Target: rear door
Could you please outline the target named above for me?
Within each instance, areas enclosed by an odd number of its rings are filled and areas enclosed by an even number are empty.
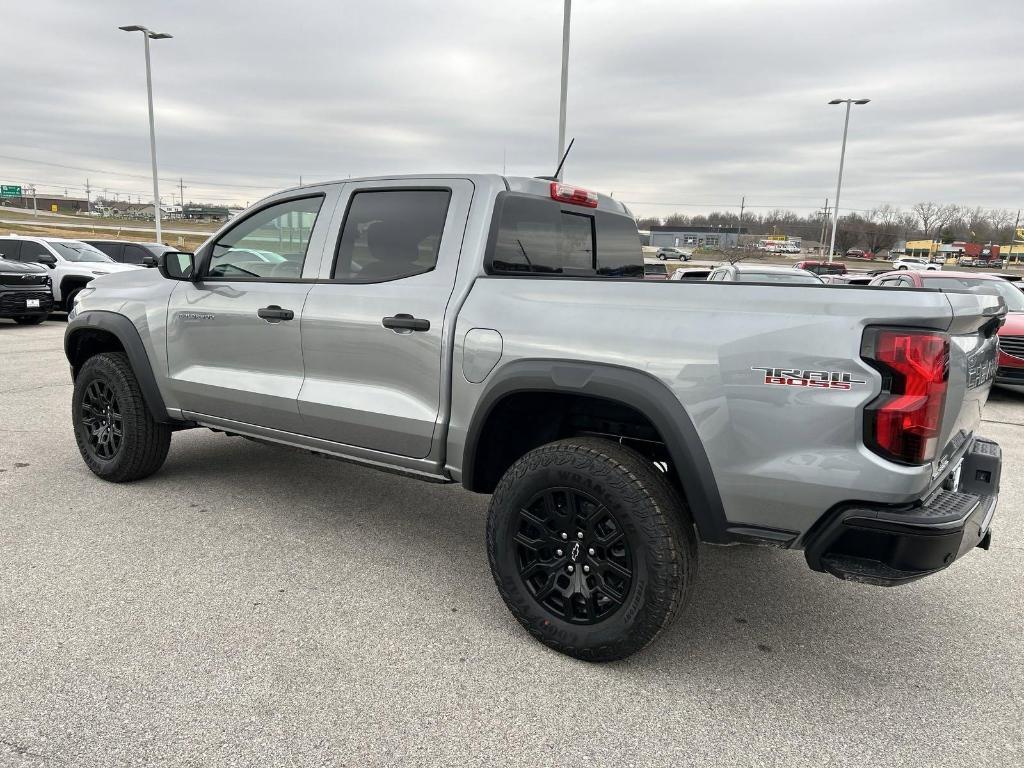
[[[429,454],[440,407],[445,317],[452,293],[474,184],[467,179],[417,179],[346,184],[339,204],[340,224],[323,263],[320,282],[311,288],[302,314],[302,352],[306,376],[297,402],[306,434],[339,443],[410,458],[424,458]]]
[[[181,408],[190,414],[211,416],[290,432],[303,432],[296,404],[304,373],[299,325],[305,299],[319,271],[327,231],[340,185],[308,189],[275,198],[219,234],[198,253],[198,281],[178,283],[170,298],[168,308],[167,353],[170,382]]]

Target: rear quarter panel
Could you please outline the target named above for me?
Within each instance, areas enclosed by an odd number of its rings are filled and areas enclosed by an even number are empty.
[[[864,326],[876,324],[946,328],[951,320],[950,305],[942,293],[862,287],[762,286],[739,283],[637,282],[527,278],[484,277],[477,280],[459,316],[455,337],[452,407],[448,446],[449,467],[457,477],[461,468],[462,450],[476,405],[489,382],[499,380],[503,366],[520,359],[579,361],[629,367],[649,373],[672,392],[693,423],[706,450],[729,522],[805,532],[830,506],[852,499],[897,503],[919,497],[932,481],[932,467],[903,467],[880,458],[863,446],[861,408],[881,391],[881,375],[859,358]],[[483,382],[471,383],[461,374],[466,333],[475,328],[495,329],[502,337],[502,355],[498,364]],[[855,381],[848,390],[766,385],[764,368],[773,367],[848,373]]]

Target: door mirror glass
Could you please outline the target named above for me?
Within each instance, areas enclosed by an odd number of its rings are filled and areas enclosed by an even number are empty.
[[[57,262],[56,257],[52,255],[47,253],[36,256],[34,260],[38,263],[45,265],[52,269],[56,266]]]
[[[193,253],[177,251],[169,251],[160,255],[158,262],[158,268],[162,276],[168,279],[186,281],[192,281],[195,273],[195,257]]]

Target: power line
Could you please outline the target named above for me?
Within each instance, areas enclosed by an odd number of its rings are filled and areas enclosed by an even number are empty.
[[[93,168],[63,164],[5,155],[0,155],[0,159],[46,166],[98,174],[120,178],[128,178],[150,180],[151,176]],[[189,183],[193,185],[226,188],[232,188],[262,190],[272,190],[277,189],[277,185],[272,184],[262,185],[235,184],[219,182],[208,182],[189,179]],[[168,181],[178,181],[178,179],[162,179]]]

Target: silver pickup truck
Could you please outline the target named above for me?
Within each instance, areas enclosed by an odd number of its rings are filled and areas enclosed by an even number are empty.
[[[464,175],[371,178],[295,188],[270,196],[227,224],[195,253],[165,253],[157,270],[135,270],[97,279],[80,293],[64,338],[74,386],[72,421],[82,457],[94,474],[114,482],[138,480],[161,468],[175,430],[203,427],[491,494],[486,541],[494,579],[511,612],[541,643],[594,662],[622,658],[645,646],[683,610],[696,573],[699,541],[720,545],[747,543],[802,550],[811,569],[879,586],[901,584],[941,570],[974,547],[987,548],[999,485],[1002,454],[997,444],[976,435],[995,369],[996,337],[1006,308],[997,297],[934,290],[732,282],[645,282],[638,232],[628,209],[613,199],[551,180]]]

